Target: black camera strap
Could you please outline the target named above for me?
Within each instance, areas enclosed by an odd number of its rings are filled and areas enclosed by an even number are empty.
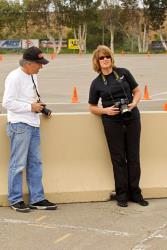
[[[116,80],[120,85],[120,86],[122,89],[126,99],[128,99],[128,97],[124,88],[122,84],[122,80],[118,74],[114,69],[113,72],[113,73]],[[105,76],[101,73],[102,79],[105,86],[107,86],[107,80]],[[112,97],[113,102],[115,102],[114,98],[112,94],[113,93],[110,93],[111,99]]]
[[[32,80],[36,93],[38,97],[38,102],[40,102],[40,98],[41,98],[39,93],[37,89],[37,87],[34,80],[33,75],[31,75]]]
[[[116,71],[113,71],[113,73],[117,81],[119,82],[122,89],[124,93],[126,99],[128,99],[128,97],[122,84],[122,80]]]
[[[41,102],[41,98],[36,85],[34,80],[33,75],[31,75],[32,81],[36,92],[38,99],[37,101],[39,104],[40,102],[43,107],[41,111],[39,112],[35,112],[37,113],[41,113],[40,112],[46,116],[49,118],[51,117],[51,115],[52,111],[46,108],[46,104],[45,104]]]

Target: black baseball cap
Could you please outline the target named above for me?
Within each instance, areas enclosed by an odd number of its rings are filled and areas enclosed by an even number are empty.
[[[29,48],[24,51],[23,55],[23,59],[30,61],[32,61],[37,63],[44,64],[44,65],[50,62],[46,59],[44,57],[42,51],[37,47],[33,46]]]

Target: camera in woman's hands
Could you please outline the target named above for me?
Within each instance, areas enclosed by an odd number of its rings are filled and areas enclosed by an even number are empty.
[[[127,119],[131,117],[131,112],[128,107],[129,101],[127,98],[124,98],[120,99],[120,101],[115,102],[114,107],[119,108],[120,112],[124,119]]]

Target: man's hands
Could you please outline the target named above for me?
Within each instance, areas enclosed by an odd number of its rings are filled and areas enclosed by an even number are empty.
[[[44,103],[39,103],[35,102],[37,103],[32,103],[31,106],[31,111],[33,112],[40,113],[43,109],[45,105]]]

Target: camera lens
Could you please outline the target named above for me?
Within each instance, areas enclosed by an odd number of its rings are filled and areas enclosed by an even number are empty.
[[[44,107],[42,111],[41,111],[44,115],[49,116],[51,115],[51,110],[48,109]]]

